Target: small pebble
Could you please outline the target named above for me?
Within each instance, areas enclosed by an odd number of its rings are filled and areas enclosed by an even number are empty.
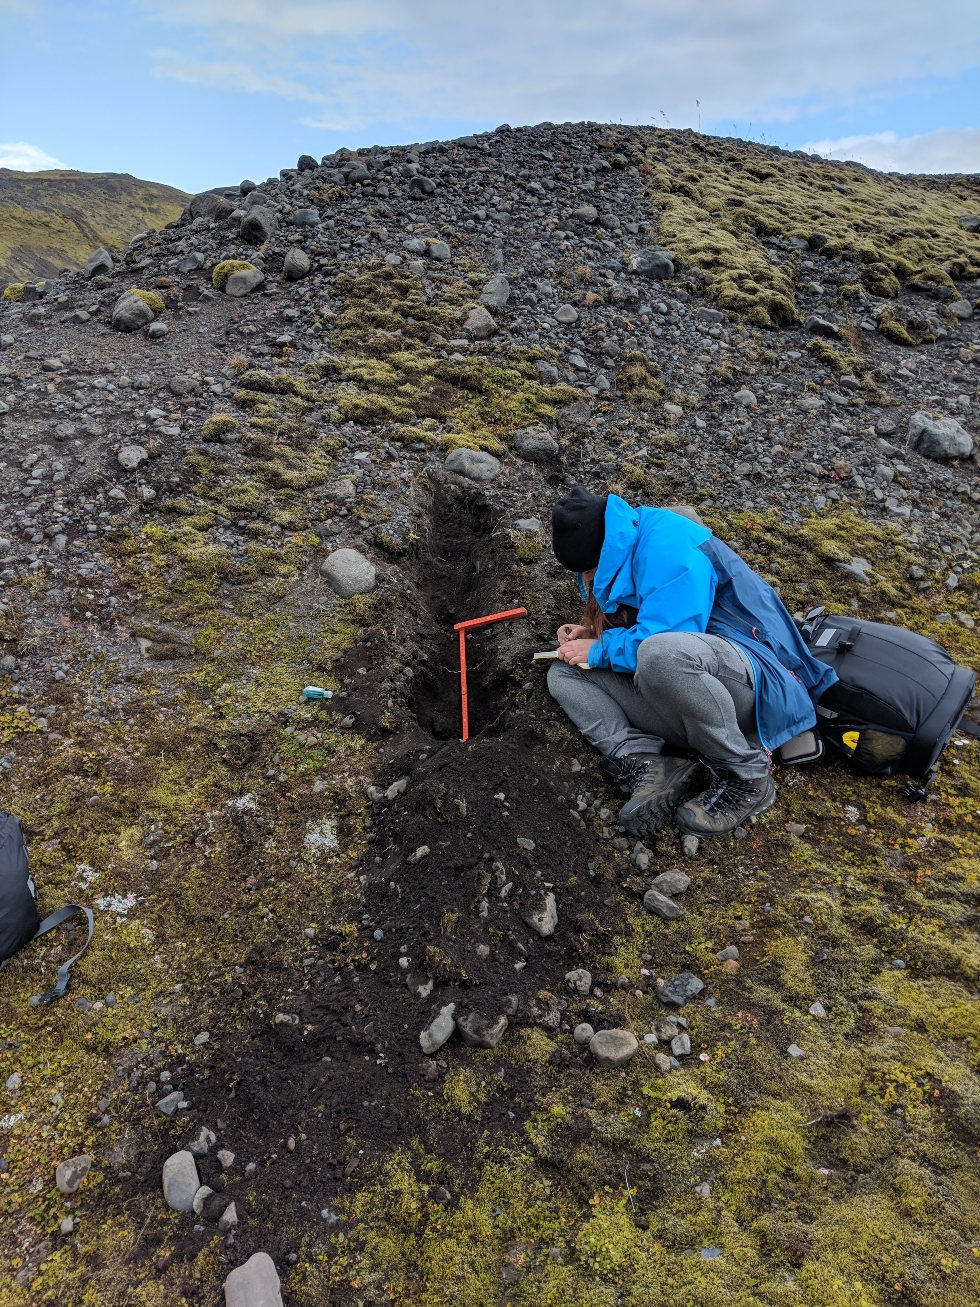
[[[799,1046],[794,1043],[789,1046],[787,1050],[789,1056],[794,1059],[803,1059],[805,1056],[805,1052]]]
[[[819,1001],[815,1001],[808,1010],[810,1015],[819,1018],[825,1018],[828,1014],[823,1006]]]

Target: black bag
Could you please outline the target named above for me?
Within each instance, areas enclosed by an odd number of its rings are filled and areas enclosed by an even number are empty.
[[[72,966],[87,948],[94,930],[92,909],[74,904],[62,907],[41,921],[36,904],[36,891],[29,869],[27,850],[19,820],[10,813],[0,811],[0,971],[4,968],[11,957],[29,942],[49,932],[79,912],[85,913],[88,924],[88,934],[82,948],[59,968],[55,988],[46,994],[32,996],[29,1001],[34,1006],[63,996],[67,986]]]
[[[807,613],[800,630],[814,656],[833,667],[840,679],[822,695],[816,707],[820,735],[861,773],[878,776],[898,774],[930,779],[974,692],[976,677],[971,670],[957,666],[945,649],[926,637],[901,628],[841,615],[830,615],[821,607]]]

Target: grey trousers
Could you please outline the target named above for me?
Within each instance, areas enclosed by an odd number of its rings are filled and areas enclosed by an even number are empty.
[[[616,758],[639,753],[660,753],[665,747],[694,750],[704,761],[722,766],[747,779],[764,776],[770,760],[758,737],[756,725],[754,673],[747,657],[736,645],[718,636],[695,633],[660,633],[640,643],[635,675],[602,669],[586,670],[555,660],[548,672],[548,689],[586,739],[605,755]]]

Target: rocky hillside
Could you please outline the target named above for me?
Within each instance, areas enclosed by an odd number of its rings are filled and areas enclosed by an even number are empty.
[[[79,268],[97,245],[117,249],[140,232],[161,227],[178,216],[189,197],[179,190],[122,174],[96,174],[65,170],[30,173],[0,168],[0,284],[23,280],[54,277],[66,270]]]
[[[754,144],[644,128],[544,124],[458,140],[310,159],[259,185],[195,197],[181,218],[40,287],[18,280],[0,309],[0,641],[0,804],[22,818],[44,910],[75,901],[96,908],[96,934],[62,1002],[33,1003],[81,941],[77,924],[22,950],[0,978],[2,1302],[217,1305],[227,1276],[245,1302],[324,1303],[700,1307],[952,1307],[980,1300],[980,949],[977,938],[980,723],[968,713],[927,796],[854,774],[842,759],[777,775],[777,806],[729,840],[632,842],[616,825],[622,797],[557,709],[531,656],[579,606],[549,547],[549,505],[570,483],[697,512],[801,613],[815,603],[931,635],[968,667],[980,666],[980,472],[976,459],[980,183],[975,179],[898,178]],[[469,637],[471,741],[460,744],[456,621],[520,605],[528,616]]]

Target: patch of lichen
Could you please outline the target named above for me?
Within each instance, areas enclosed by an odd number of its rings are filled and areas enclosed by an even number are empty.
[[[751,142],[712,139],[654,129],[629,129],[632,158],[648,178],[659,219],[659,240],[677,259],[681,268],[700,272],[707,290],[727,312],[763,327],[792,323],[798,316],[794,291],[801,276],[797,254],[772,262],[760,240],[767,236],[815,238],[816,253],[831,264],[843,253],[859,261],[859,278],[872,294],[891,297],[899,293],[899,278],[921,280],[926,286],[951,285],[951,277],[975,276],[980,269],[980,244],[956,220],[974,197],[966,181],[900,177],[783,153]]]
[[[255,266],[247,261],[230,259],[219,262],[213,270],[211,280],[215,289],[223,292],[230,276],[235,273],[252,270]]]
[[[132,295],[141,300],[156,314],[163,313],[166,307],[164,300],[159,295],[152,291],[132,287],[125,293]]]
[[[10,283],[5,288],[3,294],[3,299],[7,301],[15,301],[23,298],[25,288],[24,283]]]

